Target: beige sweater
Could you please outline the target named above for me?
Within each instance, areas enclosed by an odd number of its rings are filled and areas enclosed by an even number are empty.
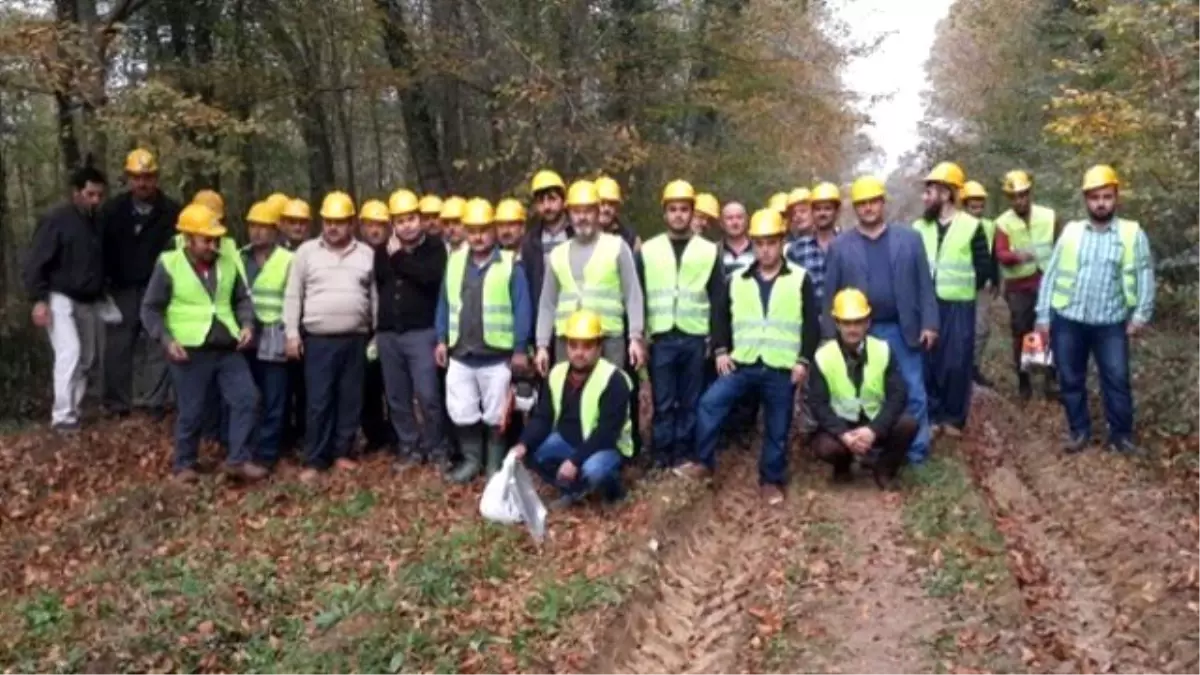
[[[332,335],[370,332],[374,328],[377,303],[376,286],[374,282],[374,252],[368,244],[355,240],[341,250],[330,249],[321,237],[303,243],[294,253],[285,294],[283,317],[288,338],[300,337],[302,326],[305,332],[317,335]]]

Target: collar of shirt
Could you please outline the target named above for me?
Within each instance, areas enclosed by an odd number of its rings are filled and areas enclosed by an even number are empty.
[[[1087,229],[1098,234],[1108,234],[1116,231],[1115,222],[1115,217],[1102,224],[1097,222],[1090,218],[1086,222]]]
[[[501,249],[498,245],[494,245],[490,254],[482,265],[475,261],[474,254],[468,250],[468,256],[475,267],[480,268],[486,267],[492,263],[499,260],[501,256]]]
[[[857,345],[853,347],[849,346],[839,336],[838,342],[842,352],[846,357],[861,361],[865,363],[867,359],[867,353],[865,349],[865,338]]]
[[[742,272],[742,276],[748,278],[759,278],[759,274],[758,274],[760,266],[757,260],[750,264],[744,272]],[[791,273],[790,267],[786,258],[781,260],[781,266],[779,271],[775,278],[787,275]]]
[[[732,247],[727,239],[722,241],[722,245],[724,249],[735,256],[740,256],[750,251],[752,245],[748,238],[745,241],[745,246],[739,250]]]

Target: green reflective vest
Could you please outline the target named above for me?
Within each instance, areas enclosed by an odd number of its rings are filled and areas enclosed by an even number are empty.
[[[632,396],[632,384],[627,374],[605,359],[600,358],[583,386],[580,403],[581,437],[586,440],[597,426],[599,419],[600,399],[612,377],[619,374],[630,388]],[[554,416],[554,423],[556,427],[561,413],[565,380],[571,366],[566,362],[560,362],[552,368],[549,377],[549,385]],[[626,407],[623,427],[618,437],[617,450],[626,457],[631,457],[633,453],[631,418]]]
[[[624,330],[624,308],[618,262],[622,241],[619,237],[601,232],[597,237],[592,255],[583,268],[582,288],[578,285],[571,271],[569,259],[570,240],[554,248],[549,257],[550,268],[558,281],[559,291],[555,327],[559,336],[565,333],[567,319],[578,309],[590,309],[600,315],[603,333],[610,335],[621,335]]]
[[[890,358],[890,351],[886,341],[866,336],[866,361],[863,368],[861,387],[856,388],[849,375],[844,354],[837,340],[829,340],[816,351],[815,360],[828,388],[832,409],[839,417],[856,424],[862,414],[872,421],[880,413],[886,396],[886,371]]]
[[[718,254],[716,245],[698,236],[691,236],[677,265],[671,239],[665,233],[648,240],[641,248],[644,269],[647,322],[650,335],[665,333],[675,328],[688,335],[705,336],[709,333],[710,304],[706,288]]]
[[[1015,252],[1033,252],[1035,260],[1014,266],[1001,266],[1001,273],[1004,279],[1019,279],[1031,276],[1040,270],[1045,271],[1053,250],[1055,212],[1051,209],[1034,204],[1030,208],[1028,224],[1010,208],[996,220],[996,225],[1008,238],[1009,248]]]
[[[514,313],[510,290],[514,261],[513,253],[501,250],[498,260],[492,262],[485,273],[482,291],[482,319],[484,343],[490,348],[498,350],[511,350],[514,345]],[[449,312],[448,344],[451,348],[458,343],[460,316],[462,310],[462,289],[470,253],[467,247],[462,247],[451,254],[447,265],[444,283]]]
[[[256,317],[263,325],[274,324],[282,320],[284,294],[293,253],[276,245],[259,271],[250,290]],[[241,268],[245,270],[244,261],[239,255],[239,261],[243,263]],[[248,246],[245,251],[252,251]]]
[[[165,325],[172,337],[184,347],[198,347],[204,344],[215,319],[226,326],[232,336],[238,336],[240,331],[232,305],[232,299],[238,272],[235,264],[236,256],[232,259],[224,255],[218,255],[212,271],[217,275],[216,295],[210,295],[183,250],[165,251],[159,259],[172,282],[172,295],[166,309]]]
[[[934,277],[937,298],[948,301],[973,301],[976,296],[976,281],[971,246],[971,241],[979,225],[979,220],[962,211],[957,211],[938,250],[939,226],[938,222],[922,219],[914,222],[913,227],[922,237],[930,268]]]
[[[805,277],[805,269],[796,265],[789,265],[789,274],[780,274],[775,278],[769,299],[769,306],[764,310],[757,280],[744,274],[736,274],[730,281],[730,290],[733,350],[730,356],[736,363],[753,364],[760,359],[769,367],[789,370],[796,364],[799,357],[802,339],[803,309],[802,283]]]
[[[249,286],[247,274],[236,243],[232,237],[224,236],[220,238],[218,251],[220,256],[233,260],[238,273],[242,279],[245,285]],[[185,246],[185,237],[184,233],[176,233],[174,240],[175,247],[182,250]]]
[[[1061,249],[1054,277],[1055,281],[1051,299],[1052,308],[1061,310],[1068,306],[1072,298],[1079,265],[1079,248],[1088,221],[1071,221],[1063,230],[1059,243]],[[1137,272],[1135,252],[1136,241],[1141,230],[1139,222],[1117,219],[1117,229],[1123,248],[1120,270],[1124,297],[1127,306],[1133,308],[1137,303]],[[1105,261],[1090,261],[1096,264],[1104,264]]]

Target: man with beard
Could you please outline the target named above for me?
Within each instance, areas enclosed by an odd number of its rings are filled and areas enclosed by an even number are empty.
[[[824,298],[824,289],[826,258],[828,249],[838,234],[836,226],[841,197],[840,191],[836,185],[827,182],[817,185],[809,194],[809,201],[803,206],[810,212],[812,225],[808,230],[797,230],[802,233],[790,243],[787,252],[788,261],[805,268],[813,285],[814,292],[819,301]]]
[[[385,408],[383,374],[376,347],[368,349],[364,373],[361,425],[365,441],[365,450],[369,452],[392,447],[396,441],[394,429],[387,418]],[[385,246],[390,234],[390,210],[388,205],[379,200],[368,200],[361,205],[359,216],[359,238],[374,250]]]
[[[991,301],[999,292],[999,282],[990,280],[985,288],[987,292],[978,293],[976,301],[976,309],[973,374],[972,379],[976,385],[990,388],[994,385],[980,370],[979,363],[989,338],[991,325],[990,316]],[[978,219],[987,239],[989,253],[993,255],[993,266],[995,263],[995,252],[994,245],[996,226],[994,221],[984,217],[988,195],[983,185],[976,181],[967,181],[960,194],[963,210]]]
[[[598,220],[601,231],[618,236],[628,245],[631,250],[636,252],[641,247],[641,240],[633,230],[622,223],[620,219],[620,212],[622,204],[622,193],[619,183],[613,178],[606,176],[602,176],[595,181],[595,185],[600,198],[600,203]]]
[[[443,205],[441,198],[435,195],[426,195],[420,198],[418,206],[420,214],[420,223],[426,235],[438,238],[442,238],[442,231],[441,227],[440,216]]]
[[[535,322],[540,321],[538,304],[545,275],[546,265],[549,255],[556,247],[571,238],[574,232],[566,213],[565,204],[566,186],[560,175],[553,171],[544,169],[535,174],[531,182],[531,190],[535,215],[530,221],[527,234],[521,246],[520,258],[525,266],[530,286],[530,296],[535,302]]]
[[[941,162],[925,177],[924,217],[914,222],[913,227],[922,237],[929,267],[932,271],[938,304],[939,338],[926,363],[926,389],[933,434],[943,432],[952,437],[958,437],[966,425],[972,390],[976,299],[978,290],[995,281],[995,271],[985,232],[976,218],[957,208],[957,197],[963,186],[965,177],[961,168],[952,162]]]
[[[1005,299],[1010,311],[1013,365],[1018,374],[1019,395],[1023,401],[1032,398],[1032,385],[1029,373],[1023,372],[1020,367],[1023,338],[1034,329],[1036,316],[1035,307],[1043,272],[1048,264],[1054,246],[1055,234],[1059,229],[1055,210],[1032,202],[1033,181],[1025,171],[1013,170],[1005,174],[1003,188],[1011,207],[996,220],[995,254],[1004,283]],[[1054,369],[1047,369],[1043,386],[1044,395],[1048,398],[1055,396],[1054,387],[1055,378]]]
[[[496,237],[499,245],[503,250],[518,254],[525,231],[526,212],[524,207],[520,201],[512,198],[500,200],[495,211],[495,219]]]
[[[280,225],[281,243],[285,249],[293,252],[310,239],[311,217],[311,210],[309,205],[305,200],[298,198],[292,198],[284,205],[280,213]]]
[[[458,250],[465,241],[465,233],[461,222],[463,215],[466,201],[463,197],[451,196],[444,201],[439,216],[439,228],[448,254]]]
[[[1090,442],[1090,416],[1088,410],[1086,380],[1089,354],[1096,362],[1109,432],[1108,449],[1127,456],[1144,454],[1133,441],[1133,404],[1130,385],[1129,342],[1143,331],[1153,315],[1156,286],[1148,238],[1137,222],[1116,217],[1120,184],[1117,174],[1109,165],[1096,165],[1086,172],[1081,186],[1089,218],[1066,224],[1045,270],[1045,278],[1038,295],[1036,329],[1051,345],[1058,369],[1060,393],[1070,430],[1065,450],[1069,455],[1083,451]]]

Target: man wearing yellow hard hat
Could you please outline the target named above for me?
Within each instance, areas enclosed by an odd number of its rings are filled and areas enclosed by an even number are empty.
[[[813,286],[818,301],[823,301],[826,259],[828,249],[837,235],[836,223],[841,201],[841,193],[836,184],[824,182],[817,185],[810,191],[806,191],[805,211],[809,213],[804,220],[811,225],[807,230],[793,230],[798,234],[789,243],[786,253],[788,261],[805,269]]]
[[[420,223],[426,234],[436,237],[441,238],[442,236],[440,216],[443,205],[443,200],[436,195],[430,195],[421,196],[418,205],[420,216]]]
[[[696,407],[704,387],[707,340],[711,332],[713,306],[723,304],[725,285],[717,246],[695,233],[691,226],[697,198],[692,184],[676,179],[665,186],[661,199],[666,231],[650,239],[643,245],[638,261],[646,297],[646,322],[650,345],[650,377],[654,400],[653,439],[654,465],[668,469],[690,457],[695,438]]]
[[[467,201],[462,220],[467,239],[466,245],[450,255],[438,302],[436,318],[437,340],[434,356],[438,366],[446,369],[446,410],[455,429],[462,460],[448,478],[455,483],[469,483],[485,466],[488,477],[499,470],[506,448],[502,430],[506,418],[509,389],[514,370],[522,371],[529,365],[527,352],[532,324],[532,307],[523,270],[511,252],[502,250],[497,242],[493,208],[486,199],[477,198]]]
[[[438,220],[442,239],[449,254],[457,250],[464,244],[465,236],[461,221],[464,214],[466,199],[458,196],[452,196],[444,200]]]
[[[976,301],[979,290],[996,283],[996,274],[986,234],[978,219],[958,208],[959,194],[964,187],[965,177],[961,167],[951,162],[941,162],[925,177],[923,199],[925,210],[923,217],[913,223],[913,227],[922,238],[937,295],[939,325],[938,340],[927,359],[927,390],[929,415],[934,435],[943,432],[952,437],[960,436],[966,424],[970,405],[974,357]]]
[[[280,213],[280,225],[281,243],[288,250],[293,252],[311,238],[311,209],[308,202],[300,198],[291,198],[282,206]]]
[[[105,326],[104,379],[104,407],[110,415],[126,416],[134,406],[146,409],[154,419],[161,419],[170,400],[170,382],[161,348],[149,340],[140,319],[142,297],[161,252],[168,248],[174,236],[181,205],[160,189],[158,164],[154,155],[147,150],[139,148],[129,152],[123,168],[129,189],[112,197],[101,209],[104,267],[109,283],[109,292],[121,315],[121,321]]]
[[[601,231],[621,237],[631,249],[636,252],[641,247],[641,240],[633,230],[621,222],[620,215],[622,204],[622,192],[619,183],[613,178],[606,176],[602,176],[595,180],[595,185],[600,198],[600,205],[598,215],[598,220]]]
[[[345,192],[335,191],[327,194],[321,205],[322,233],[320,237],[304,243],[295,252],[286,289],[283,315],[286,331],[286,351],[290,359],[304,359],[307,409],[303,480],[310,483],[333,464],[344,471],[357,466],[351,457],[360,421],[364,373],[368,338],[373,329],[377,299],[374,272],[375,255],[372,247],[354,238],[355,204]]]
[[[1086,378],[1089,355],[1096,362],[1108,428],[1108,449],[1127,456],[1144,454],[1134,441],[1134,412],[1130,381],[1129,344],[1150,323],[1154,308],[1156,284],[1148,237],[1138,222],[1118,217],[1120,180],[1112,166],[1096,165],[1085,173],[1081,187],[1088,218],[1068,222],[1054,247],[1038,297],[1036,330],[1049,340],[1057,367],[1060,394],[1070,430],[1064,451],[1071,455],[1085,450],[1090,442],[1091,420],[1088,410]]]
[[[803,187],[797,187],[787,194],[785,204],[785,221],[789,228],[789,242],[811,233],[812,222],[810,189]]]
[[[856,227],[839,235],[830,248],[826,261],[824,316],[832,317],[832,300],[840,290],[856,288],[867,296],[871,309],[870,334],[888,343],[890,356],[896,362],[907,392],[906,412],[918,423],[918,430],[908,450],[908,463],[921,464],[928,456],[931,435],[928,420],[925,389],[925,355],[938,341],[938,309],[933,281],[922,238],[910,228],[889,226],[885,219],[886,192],[883,180],[867,174],[856,179],[850,187],[850,198],[857,222]],[[821,326],[827,338],[836,338],[834,327],[827,321]]]
[[[385,411],[384,384],[382,366],[378,358],[377,350],[369,347],[364,372],[361,416],[361,428],[364,436],[366,453],[386,448],[390,449],[395,445],[397,438]],[[359,209],[358,222],[358,236],[374,250],[382,249],[391,235],[391,215],[388,203],[375,199],[363,201]]]
[[[712,239],[718,236],[716,225],[720,220],[721,210],[719,201],[714,194],[705,192],[696,194],[695,205],[692,218],[691,228],[695,234]]]
[[[1032,202],[1033,180],[1024,170],[1014,170],[1004,174],[1003,189],[1011,207],[996,219],[995,255],[1004,284],[1005,299],[1009,308],[1012,339],[1012,363],[1018,374],[1018,391],[1022,400],[1030,400],[1033,392],[1030,374],[1020,369],[1022,344],[1026,335],[1034,330],[1036,316],[1035,307],[1044,269],[1048,265],[1059,226],[1055,210]],[[1055,376],[1053,368],[1048,368],[1044,374],[1043,392],[1048,399],[1055,396]]]
[[[905,413],[907,395],[903,377],[886,341],[869,335],[871,308],[864,293],[855,288],[844,288],[834,296],[832,306],[832,318],[836,326],[837,339],[826,341],[815,353],[814,372],[808,393],[809,405],[816,422],[816,430],[811,439],[810,448],[814,456],[833,465],[834,482],[848,482],[852,477],[852,466],[856,460],[865,468],[870,468],[880,488],[889,487],[906,458],[907,451],[918,430],[918,421]]]
[[[987,287],[988,292],[977,293],[974,349],[973,382],[977,385],[990,388],[995,385],[983,374],[978,364],[991,334],[991,300],[1000,293],[998,279],[989,281]],[[995,264],[995,249],[994,245],[996,226],[994,221],[985,215],[988,194],[983,185],[976,181],[970,180],[965,183],[960,195],[963,210],[978,219],[987,239],[989,251],[993,254],[993,264]]]
[[[782,503],[787,477],[788,455],[787,439],[793,415],[796,387],[804,384],[820,335],[818,319],[820,309],[804,269],[788,264],[782,253],[787,230],[781,215],[771,208],[755,212],[748,231],[754,245],[756,261],[749,269],[732,277],[727,294],[713,311],[712,344],[719,376],[699,400],[695,448],[691,460],[675,469],[676,473],[693,478],[704,478],[715,469],[717,440],[729,412],[747,393],[756,392],[763,405],[764,427],[759,463],[760,495],[769,506]]]
[[[530,285],[530,294],[535,304],[535,321],[540,320],[538,305],[545,276],[547,258],[557,246],[569,240],[575,234],[566,211],[566,184],[557,172],[543,168],[532,177],[530,189],[534,214],[529,221],[526,235],[521,246],[520,257],[525,266]]]
[[[199,477],[195,469],[202,430],[212,415],[210,393],[215,387],[228,415],[226,474],[249,480],[263,479],[268,473],[255,454],[253,433],[256,426],[259,395],[246,360],[239,352],[253,345],[254,306],[235,260],[220,252],[220,242],[227,232],[214,212],[202,204],[191,204],[180,212],[177,227],[185,239],[184,246],[162,253],[144,296],[140,315],[151,337],[164,346],[177,396],[178,416],[176,420],[173,476],[179,483],[192,483]]]
[[[594,493],[610,503],[621,499],[625,494],[620,475],[621,465],[633,456],[632,427],[630,415],[631,383],[621,367],[603,358],[601,344],[605,338],[601,316],[591,310],[578,310],[569,316],[562,331],[566,344],[566,357],[550,371],[521,441],[511,449],[518,459],[526,458],[547,483],[555,486],[562,495],[549,505],[552,510],[565,508]]]
[[[519,200],[512,198],[505,198],[498,203],[495,210],[495,224],[498,244],[504,250],[511,252],[519,258],[520,247],[525,233],[526,221],[526,211],[523,204]]]

